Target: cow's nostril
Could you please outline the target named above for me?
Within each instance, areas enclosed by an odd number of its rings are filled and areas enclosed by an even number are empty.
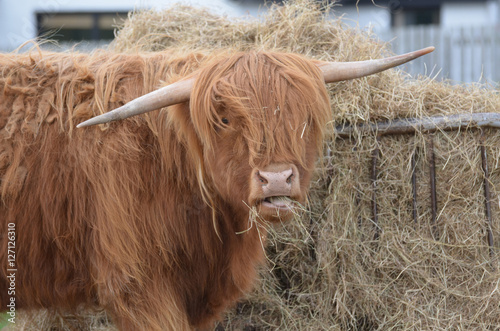
[[[292,182],[292,179],[294,175],[292,174],[286,179],[286,183],[289,184],[293,183]]]
[[[260,174],[261,173],[257,171],[256,176],[257,174],[257,177],[261,183],[266,184],[268,183],[268,180]]]

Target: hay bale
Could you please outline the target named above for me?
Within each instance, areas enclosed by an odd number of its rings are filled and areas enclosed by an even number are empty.
[[[319,241],[324,248],[325,262],[336,266],[325,266],[327,291],[335,294],[332,309],[337,307],[340,321],[353,328],[360,318],[370,321],[370,329],[413,329],[424,330],[447,329],[453,330],[486,329],[499,325],[498,306],[499,302],[497,261],[498,241],[492,259],[486,239],[486,226],[484,212],[483,177],[477,132],[472,130],[458,133],[440,133],[433,136],[437,190],[437,220],[433,225],[431,213],[429,169],[430,144],[421,136],[384,137],[378,142],[374,139],[359,146],[356,153],[352,154],[353,142],[337,142],[333,158],[344,160],[332,162],[330,208],[330,220],[322,230]],[[374,187],[370,177],[374,145],[379,146],[377,185],[378,226],[373,224],[372,200]],[[411,156],[417,151],[416,169],[417,185],[417,220],[413,219],[412,211],[413,197]],[[496,163],[496,153],[491,148],[499,143],[498,132],[487,130],[490,168]],[[489,178],[494,187],[498,187],[497,178]],[[498,239],[498,227],[494,226],[494,236]],[[498,216],[498,206],[493,207]]]
[[[228,316],[223,325],[228,329],[278,329],[301,330],[360,329],[486,329],[500,326],[497,258],[500,240],[491,249],[487,244],[479,131],[472,128],[455,132],[439,132],[432,135],[435,162],[437,199],[436,221],[433,225],[430,195],[430,157],[429,135],[422,133],[377,138],[355,131],[351,139],[337,139],[334,128],[338,124],[354,124],[401,118],[425,118],[429,116],[499,111],[500,99],[497,91],[479,86],[457,86],[423,77],[413,79],[397,69],[364,78],[330,85],[333,121],[325,146],[325,154],[311,191],[309,209],[300,219],[272,232],[268,249],[269,265],[263,268],[260,286]],[[224,48],[239,50],[266,49],[300,53],[323,60],[348,61],[376,58],[390,54],[389,46],[380,42],[370,33],[347,27],[340,19],[330,19],[331,6],[324,7],[313,1],[288,1],[282,7],[274,6],[259,20],[230,20],[187,7],[176,7],[164,12],[136,12],[119,31],[113,47],[121,51],[176,49],[183,51],[196,50],[208,52]],[[499,146],[500,133],[493,129],[484,129],[484,144],[487,151],[493,202],[493,219],[498,220],[500,216],[497,198],[500,189]],[[378,152],[376,177],[377,225],[373,223],[373,198],[374,186],[371,176],[375,148]],[[414,167],[417,182],[416,221],[413,216],[413,187],[411,179]],[[493,223],[492,237],[500,239],[498,223]],[[415,166],[410,162],[415,153]]]
[[[372,76],[329,85],[332,102],[332,122],[326,138],[324,155],[310,193],[308,209],[295,221],[271,231],[267,252],[269,263],[262,270],[260,283],[252,294],[232,311],[221,325],[229,330],[273,330],[390,329],[447,330],[496,329],[500,323],[500,306],[498,256],[500,245],[499,207],[500,185],[500,133],[494,129],[484,129],[483,137],[473,127],[451,132],[418,133],[378,138],[355,129],[351,138],[339,138],[334,131],[337,124],[353,125],[400,118],[425,118],[429,116],[500,111],[500,97],[497,91],[479,86],[454,86],[446,82],[437,82],[427,77],[411,78],[398,68]],[[229,48],[236,50],[263,49],[301,53],[321,60],[350,61],[377,58],[391,54],[388,45],[380,42],[369,32],[351,28],[330,16],[332,6],[323,6],[312,0],[287,1],[283,6],[272,6],[260,20],[245,19],[235,20],[214,15],[202,9],[178,6],[162,11],[134,12],[118,31],[111,50],[126,52],[171,50],[184,54],[194,50],[207,53]],[[494,247],[488,247],[480,142],[487,152],[491,187]],[[436,217],[432,215],[430,172],[432,154],[434,158],[437,198]],[[416,220],[413,215],[413,172],[416,179]],[[376,198],[377,216],[376,225],[373,210],[374,193]],[[372,174],[374,159],[376,172]]]

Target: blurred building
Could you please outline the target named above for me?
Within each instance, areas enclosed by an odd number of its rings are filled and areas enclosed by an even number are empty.
[[[414,74],[425,74],[433,76],[439,79],[450,79],[457,82],[486,82],[497,84],[500,80],[500,66],[498,62],[500,58],[500,0],[339,0],[337,14],[342,13],[349,24],[372,30],[384,41],[391,43],[393,49],[397,54],[432,45],[436,47],[436,51],[425,58],[418,59],[408,64],[406,70]]]
[[[135,10],[155,8],[160,9],[171,6],[180,2],[196,6],[209,6],[213,12],[231,16],[240,16],[245,14],[243,7],[229,0],[212,0],[208,3],[204,0],[87,0],[83,1],[67,0],[0,0],[0,51],[12,51],[28,40],[41,36],[48,36],[52,39],[62,42],[90,42],[94,44],[104,43],[114,38],[114,26],[126,17],[128,12]]]
[[[495,25],[500,22],[500,9],[498,0],[372,0],[340,0],[336,2],[343,7],[337,10],[344,13],[346,18],[362,27],[370,26],[377,30],[385,30],[391,28],[398,28],[407,26],[428,25],[434,25],[444,27],[455,27]]]
[[[495,65],[500,55],[500,0],[336,0],[334,4],[334,16],[344,16],[344,21],[351,25],[374,31],[384,41],[391,42],[395,52],[400,53],[430,45],[436,46],[436,51],[429,57],[412,62],[406,69],[415,74],[431,74],[441,78],[450,78],[454,80],[467,82],[485,80],[492,82],[500,82],[500,66]],[[247,15],[258,16],[260,12],[265,10],[264,0],[110,0],[103,1],[93,0],[80,1],[70,0],[0,0],[0,51],[11,51],[26,42],[40,36],[46,36],[63,43],[84,42],[93,47],[108,43],[114,36],[114,27],[122,20],[126,18],[128,12],[138,9],[153,8],[162,9],[180,2],[188,5],[209,7],[213,12],[233,17],[239,17]]]

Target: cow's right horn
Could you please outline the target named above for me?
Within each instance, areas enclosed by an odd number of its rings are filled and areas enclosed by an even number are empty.
[[[320,64],[319,67],[322,71],[326,83],[329,83],[341,81],[362,77],[377,73],[400,65],[410,61],[433,51],[435,47],[428,47],[423,49],[400,55],[382,59],[378,59],[354,62],[325,62]]]
[[[118,108],[109,112],[92,118],[77,125],[78,128],[99,124],[101,124],[123,119],[172,105],[188,101],[190,97],[191,92],[194,81],[194,77],[190,79],[176,82],[137,98]]]

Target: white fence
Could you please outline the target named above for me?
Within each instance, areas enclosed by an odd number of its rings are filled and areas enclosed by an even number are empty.
[[[436,26],[418,26],[396,29],[378,34],[382,40],[391,41],[394,51],[398,54],[429,46],[435,46],[436,50],[432,53],[407,65],[406,70],[413,74],[423,74],[435,76],[439,79],[450,79],[456,82],[486,82],[496,85],[500,82],[500,26],[479,27],[443,28]]]

